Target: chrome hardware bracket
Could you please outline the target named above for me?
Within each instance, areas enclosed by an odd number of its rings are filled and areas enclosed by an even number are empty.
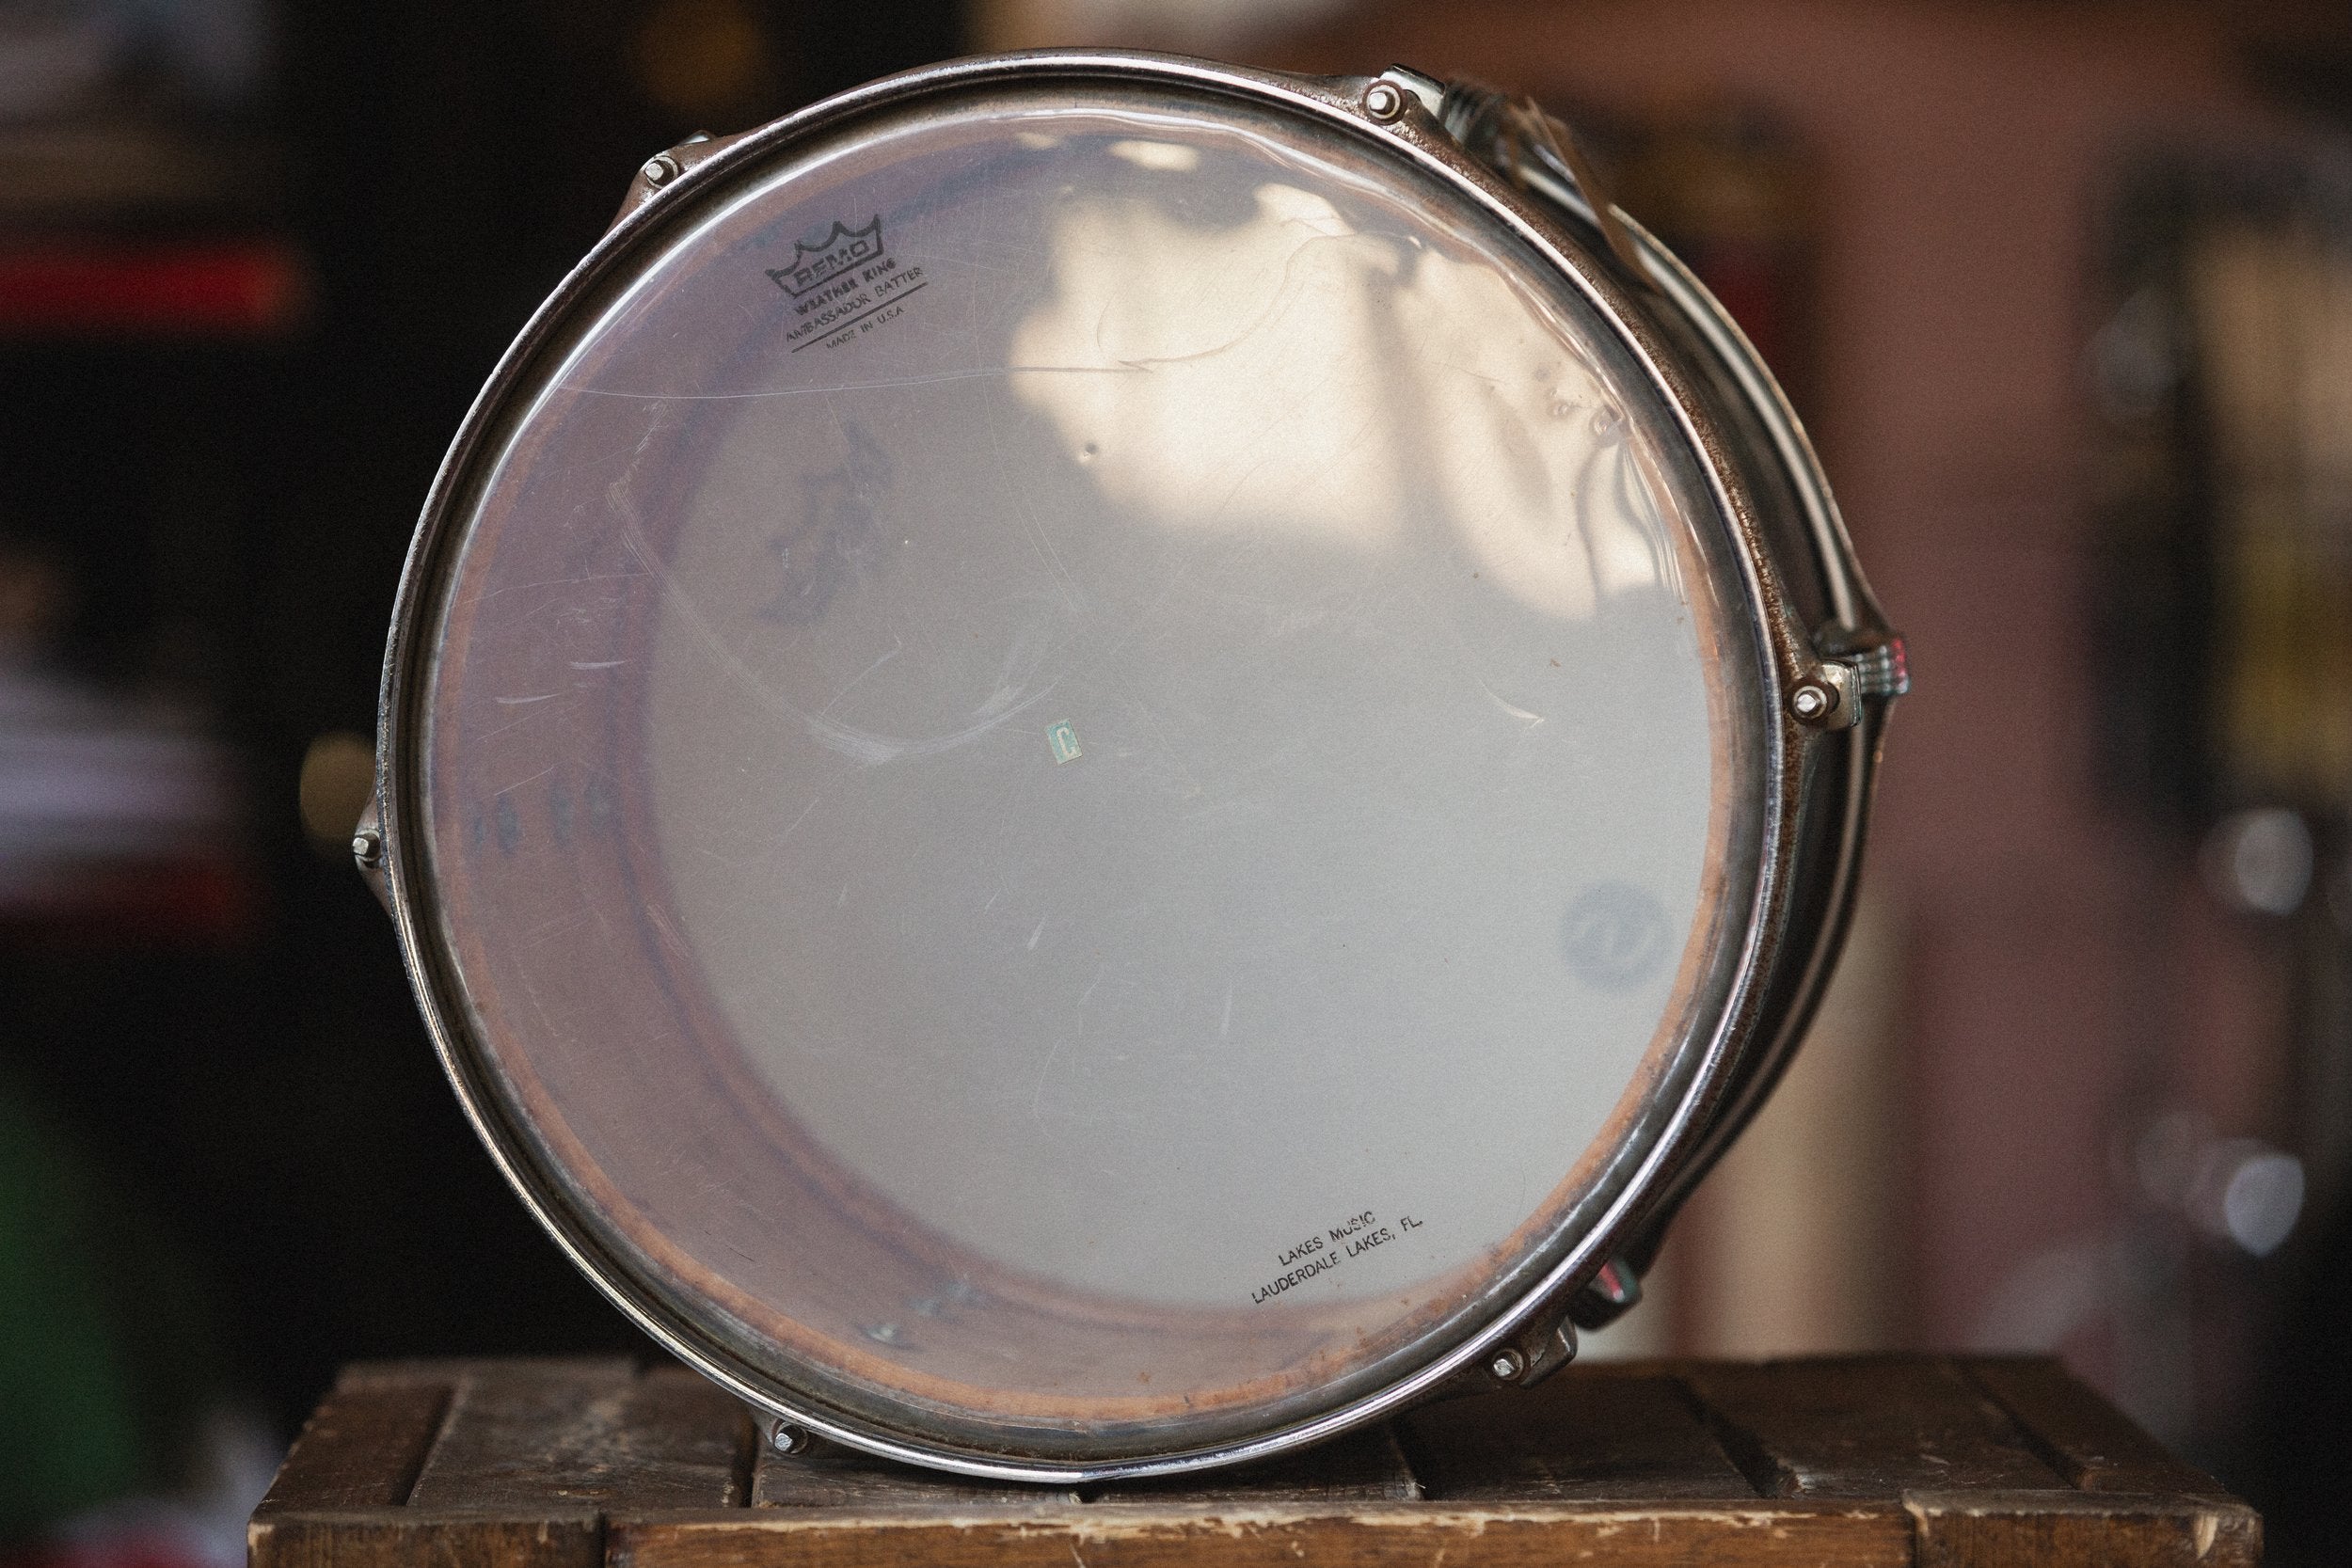
[[[693,168],[753,133],[748,131],[717,137],[700,131],[680,143],[653,156],[639,167],[607,232],[677,185]]]
[[[363,880],[380,903],[390,912],[392,908],[386,864],[387,851],[378,800],[373,794],[355,827],[351,846],[355,863]]]
[[[1414,1401],[1416,1406],[1495,1392],[1502,1388],[1531,1388],[1574,1360],[1579,1349],[1577,1326],[1566,1308],[1548,1309],[1516,1334],[1486,1351],[1481,1357],[1445,1379]]]
[[[1397,65],[1375,79],[1391,83],[1412,95],[1438,119],[1443,129],[1465,150],[1522,189],[1566,182],[1585,200],[1607,246],[1631,280],[1645,287],[1652,286],[1649,272],[1634,236],[1579,147],[1570,129],[1543,109],[1532,97],[1512,98],[1500,90],[1466,81],[1449,85]]]
[[[1831,654],[1805,673],[1792,689],[1788,700],[1790,716],[1808,728],[1822,731],[1849,730],[1861,722],[1867,704],[1887,702],[1906,694],[1910,686],[1905,646],[1899,637],[1888,636],[1867,646]]]
[[[1911,686],[1905,643],[1899,636],[1888,635],[1873,645],[1837,654],[1838,660],[1852,672],[1856,684],[1856,695],[1863,700],[1878,699],[1890,700],[1908,694]]]

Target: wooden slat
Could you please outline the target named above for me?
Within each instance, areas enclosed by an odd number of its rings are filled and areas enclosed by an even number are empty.
[[[408,1500],[412,1512],[504,1512],[556,1504],[641,1509],[721,1507],[742,1502],[753,1429],[740,1405],[714,1386],[676,1368],[637,1376],[628,1364],[484,1363],[459,1384],[440,1439],[428,1456]]]
[[[1908,1489],[2034,1491],[2071,1491],[2068,1481],[2036,1454],[2010,1419],[1969,1385],[1947,1361],[1925,1358],[1889,1357],[1743,1364],[1685,1364],[1684,1382],[1698,1397],[1725,1451],[1759,1490],[1771,1495],[1888,1499]]]
[[[409,1363],[353,1369],[308,1426],[248,1531],[252,1568],[914,1568],[914,1564],[1131,1568],[1340,1560],[1375,1565],[1618,1563],[1922,1565],[1928,1568],[2249,1567],[2259,1560],[2260,1522],[2249,1509],[2167,1454],[2051,1362],[1912,1358],[1745,1366],[1679,1363],[1570,1370],[1540,1389],[1456,1402],[1258,1467],[1089,1490],[989,1485],[873,1461],[826,1445],[794,1459],[755,1454],[750,1421],[730,1398],[676,1367],[640,1375],[621,1362]]]
[[[857,1509],[875,1515],[908,1510],[970,1509],[1028,1511],[1077,1502],[1075,1492],[1066,1488],[1029,1486],[961,1478],[873,1457],[820,1441],[800,1455],[786,1456],[763,1445],[752,1480],[751,1503],[757,1509]]]
[[[2251,1509],[2231,1498],[2137,1497],[2127,1494],[1965,1493],[1912,1493],[1904,1499],[1915,1525],[1918,1568],[2256,1568],[2261,1559],[2261,1521]]]
[[[2050,1357],[1989,1357],[1963,1362],[1963,1374],[2015,1419],[2029,1442],[2075,1487],[2088,1491],[2153,1494],[2227,1495],[2217,1481],[2175,1457]]]
[[[290,1450],[259,1511],[264,1514],[293,1506],[334,1510],[396,1506],[405,1502],[451,1402],[453,1379],[394,1381],[339,1387],[323,1401]]]
[[[748,1503],[755,1456],[761,1444],[752,1416],[740,1402],[690,1369],[673,1365],[655,1368],[643,1374],[618,1416],[622,1430],[630,1436],[630,1462],[644,1467],[639,1482],[606,1498],[613,1507],[710,1506],[712,1494],[719,1505],[741,1507]],[[659,1503],[650,1500],[647,1482],[654,1481],[682,1501]]]
[[[1438,1404],[1412,1413],[1400,1423],[1406,1449],[1431,1497],[1447,1503],[1629,1499],[1753,1499],[1759,1494],[1727,1458],[1678,1383],[1665,1375],[1571,1369],[1530,1392],[1505,1391]]]
[[[565,1371],[587,1377],[626,1375],[637,1364],[628,1356],[525,1356],[521,1357],[435,1357],[368,1360],[345,1364],[337,1378],[336,1388],[341,1389],[430,1382],[452,1385],[485,1370],[513,1367],[528,1368],[551,1373]]]
[[[1308,1450],[1230,1470],[1180,1475],[1104,1485],[1087,1490],[1086,1498],[1094,1503],[1151,1502],[1166,1510],[1181,1506],[1280,1501],[1303,1508],[1357,1503],[1414,1501],[1422,1491],[1394,1433],[1386,1425],[1358,1431]]]
[[[248,1568],[599,1568],[604,1560],[604,1525],[596,1510],[542,1505],[528,1516],[498,1517],[421,1514],[405,1509],[382,1509],[347,1513],[299,1510],[256,1518],[248,1528]]]
[[[1621,1508],[1535,1505],[1501,1512],[1413,1505],[1367,1505],[1338,1513],[1241,1506],[1170,1511],[1139,1504],[1108,1504],[1042,1518],[1007,1518],[980,1510],[948,1514],[882,1516],[847,1509],[752,1511],[690,1519],[612,1518],[608,1529],[609,1562],[615,1568],[1298,1568],[1301,1563],[1346,1563],[1352,1568],[1547,1568],[1583,1560],[1621,1568],[1740,1568],[1804,1564],[1812,1568],[1912,1568],[1913,1523],[1904,1513],[1802,1503],[1756,1501],[1745,1507]]]

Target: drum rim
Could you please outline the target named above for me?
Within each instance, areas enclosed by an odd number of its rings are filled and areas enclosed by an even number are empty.
[[[1786,695],[1809,657],[1783,610],[1775,564],[1706,403],[1624,286],[1565,233],[1559,214],[1517,192],[1429,120],[1375,121],[1355,102],[1374,78],[1307,78],[1134,50],[1057,50],[961,59],[885,77],[744,134],[616,221],[534,310],[476,396],[435,476],[402,570],[378,694],[376,793],[382,888],[420,1012],[466,1117],[512,1189],[569,1260],[644,1333],[755,1410],[847,1446],[894,1460],[993,1480],[1067,1483],[1137,1478],[1246,1463],[1315,1443],[1416,1403],[1491,1353],[1617,1253],[1702,1147],[1741,1063],[1767,1044],[1758,1012],[1783,940],[1801,787],[1797,726],[1787,717]],[[580,307],[668,236],[690,203],[673,198],[681,186],[715,196],[731,177],[787,156],[795,144],[933,98],[1057,82],[1149,86],[1232,99],[1289,114],[1403,159],[1448,186],[1563,274],[1608,325],[1665,404],[1728,531],[1741,591],[1730,612],[1746,616],[1756,648],[1762,710],[1756,775],[1763,793],[1756,874],[1736,967],[1682,1098],[1597,1222],[1478,1329],[1414,1371],[1327,1410],[1243,1439],[1172,1452],[1092,1461],[972,1450],[818,1403],[740,1357],[687,1307],[612,1252],[578,1213],[560,1173],[542,1168],[496,1088],[469,993],[437,929],[437,896],[421,841],[410,847],[426,716],[421,698],[438,645],[431,634],[487,466],[512,429],[516,397],[580,320]],[[1810,464],[1789,465],[1790,447],[1777,439],[1774,455],[1807,502],[1828,492]],[[1788,418],[1775,392],[1758,410],[1778,436]],[[1824,550],[1831,577],[1853,571],[1849,550]]]
[[[1681,259],[1629,214],[1615,214],[1645,262],[1653,285],[1727,372],[1772,444],[1776,466],[1789,480],[1824,586],[1831,623],[1817,629],[1867,647],[1898,641],[1863,568],[1807,430],[1751,341]],[[1826,885],[1821,920],[1783,1007],[1769,1021],[1772,1035],[1755,1043],[1753,1064],[1738,1073],[1692,1158],[1661,1186],[1641,1239],[1654,1248],[1667,1224],[1763,1105],[1797,1053],[1843,948],[1860,877],[1884,717],[1883,702],[1874,702],[1844,737],[1820,736],[1817,748],[1842,744],[1848,752],[1834,858],[1817,870]],[[1537,168],[1530,182],[1546,200],[1597,230],[1597,220],[1584,193]]]

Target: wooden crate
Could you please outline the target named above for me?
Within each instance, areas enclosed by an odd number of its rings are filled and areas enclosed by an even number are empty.
[[[1434,1406],[1307,1453],[1246,1470],[1076,1491],[963,1481],[824,1449],[796,1459],[765,1450],[741,1407],[684,1370],[597,1361],[464,1361],[354,1366],[307,1425],[249,1528],[250,1568],[731,1568],[1021,1564],[1042,1568],[1158,1568],[1171,1564],[1350,1562],[1472,1568],[1477,1564],[2241,1565],[2260,1560],[2260,1519],[2206,1476],[2176,1460],[2051,1361],[2035,1359],[1891,1357],[1751,1364],[1670,1362],[1571,1368],[1540,1387]]]

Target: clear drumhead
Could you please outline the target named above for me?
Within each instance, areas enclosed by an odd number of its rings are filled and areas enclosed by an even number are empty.
[[[1768,761],[1756,613],[1704,469],[1665,398],[1582,293],[1454,182],[1303,114],[1173,87],[1099,83],[994,90],[875,114],[714,182],[564,321],[482,449],[435,592],[411,762],[429,924],[484,1092],[574,1235],[699,1350],[854,1427],[947,1453],[1087,1460],[1199,1451],[1314,1418],[1432,1363],[1565,1259],[1655,1148],[1716,1038],[1752,933]]]

